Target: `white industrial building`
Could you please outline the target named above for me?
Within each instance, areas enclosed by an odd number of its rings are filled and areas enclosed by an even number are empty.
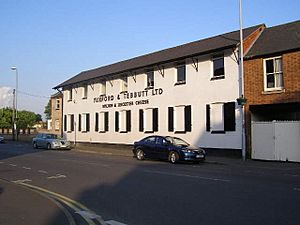
[[[224,34],[156,52],[83,72],[55,87],[63,92],[63,113],[64,133],[69,140],[78,142],[131,144],[135,141],[152,134],[175,136],[180,137],[195,145],[206,148],[219,149],[229,149],[240,150],[242,146],[242,126],[241,107],[237,104],[237,100],[241,95],[241,84],[239,78],[239,55],[238,51],[239,43],[239,31]],[[263,24],[243,30],[245,53],[263,29]]]

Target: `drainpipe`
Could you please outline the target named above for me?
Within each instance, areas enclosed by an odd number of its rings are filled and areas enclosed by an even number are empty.
[[[240,95],[239,99],[241,100],[240,103],[241,110],[242,130],[242,134],[241,138],[242,144],[242,156],[244,162],[246,159],[246,155],[245,136],[245,126],[244,109],[244,105],[246,102],[245,98],[244,97],[244,71],[243,58],[244,54],[243,45],[243,32],[242,9],[242,0],[239,0],[239,14],[240,34],[240,60],[239,64],[240,86]]]

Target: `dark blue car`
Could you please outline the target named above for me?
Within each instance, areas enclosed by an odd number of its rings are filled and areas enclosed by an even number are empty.
[[[134,155],[138,160],[142,160],[146,158],[161,159],[167,160],[173,163],[180,161],[200,162],[205,160],[205,151],[198,147],[192,146],[185,141],[181,139],[176,137],[166,136],[150,136],[134,143],[134,147],[133,151]]]

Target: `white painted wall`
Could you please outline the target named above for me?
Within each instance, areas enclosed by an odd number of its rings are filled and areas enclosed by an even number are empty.
[[[75,114],[75,121],[78,121],[78,113],[90,113],[91,129],[88,133],[80,132],[76,131],[76,140],[84,142],[117,143],[130,144],[150,134],[139,132],[139,109],[154,108],[158,108],[159,120],[159,131],[154,133],[160,135],[171,135],[181,137],[194,145],[210,148],[222,148],[241,149],[241,119],[239,110],[236,104],[236,131],[223,134],[211,134],[211,132],[206,132],[206,104],[231,102],[236,100],[239,96],[238,66],[231,49],[224,52],[225,58],[225,79],[215,80],[211,80],[213,68],[211,59],[212,55],[203,56],[199,58],[198,73],[193,66],[192,60],[186,60],[186,85],[175,85],[177,78],[176,64],[165,65],[164,76],[160,74],[156,66],[154,74],[155,80],[154,90],[160,88],[164,91],[161,95],[151,95],[152,90],[148,90],[148,96],[133,98],[125,100],[122,93],[120,101],[116,97],[120,92],[121,81],[117,76],[106,82],[106,90],[107,96],[115,96],[114,101],[109,101],[105,103],[94,103],[94,98],[99,97],[100,89],[100,81],[95,80],[95,84],[88,85],[88,95],[87,99],[82,99],[83,87],[75,87],[73,91],[73,101],[67,101],[68,96],[67,91],[64,91],[64,115],[69,114]],[[191,105],[192,109],[192,132],[188,132],[184,134],[177,134],[168,131],[168,107],[174,107],[174,111],[181,109],[176,107],[185,105]],[[121,116],[121,110],[131,110],[131,132],[127,133],[121,133],[115,132],[115,111],[119,111]],[[137,75],[128,78],[128,93],[134,92],[144,91],[146,87],[146,76],[145,71],[137,71]],[[102,112],[109,111],[109,131],[104,133],[95,132],[95,112]],[[103,108],[103,104],[116,104],[133,100],[134,105],[108,108]],[[174,126],[181,128],[184,115],[176,114],[174,117]],[[66,133],[67,138],[71,141],[75,139],[75,132]],[[148,100],[150,104],[135,105],[138,100]],[[147,118],[148,114],[144,112],[144,127],[148,129]],[[124,126],[120,119],[120,128]]]

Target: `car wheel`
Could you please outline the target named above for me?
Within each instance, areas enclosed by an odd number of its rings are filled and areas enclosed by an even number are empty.
[[[37,143],[35,142],[34,141],[33,146],[34,149],[38,149]]]
[[[47,145],[47,150],[51,150],[51,144],[49,142]]]
[[[136,156],[138,160],[144,160],[145,156],[144,158],[144,154],[143,150],[139,149],[137,149],[137,151]]]
[[[169,161],[174,164],[178,161],[179,157],[177,153],[175,152],[171,152],[169,156]]]

